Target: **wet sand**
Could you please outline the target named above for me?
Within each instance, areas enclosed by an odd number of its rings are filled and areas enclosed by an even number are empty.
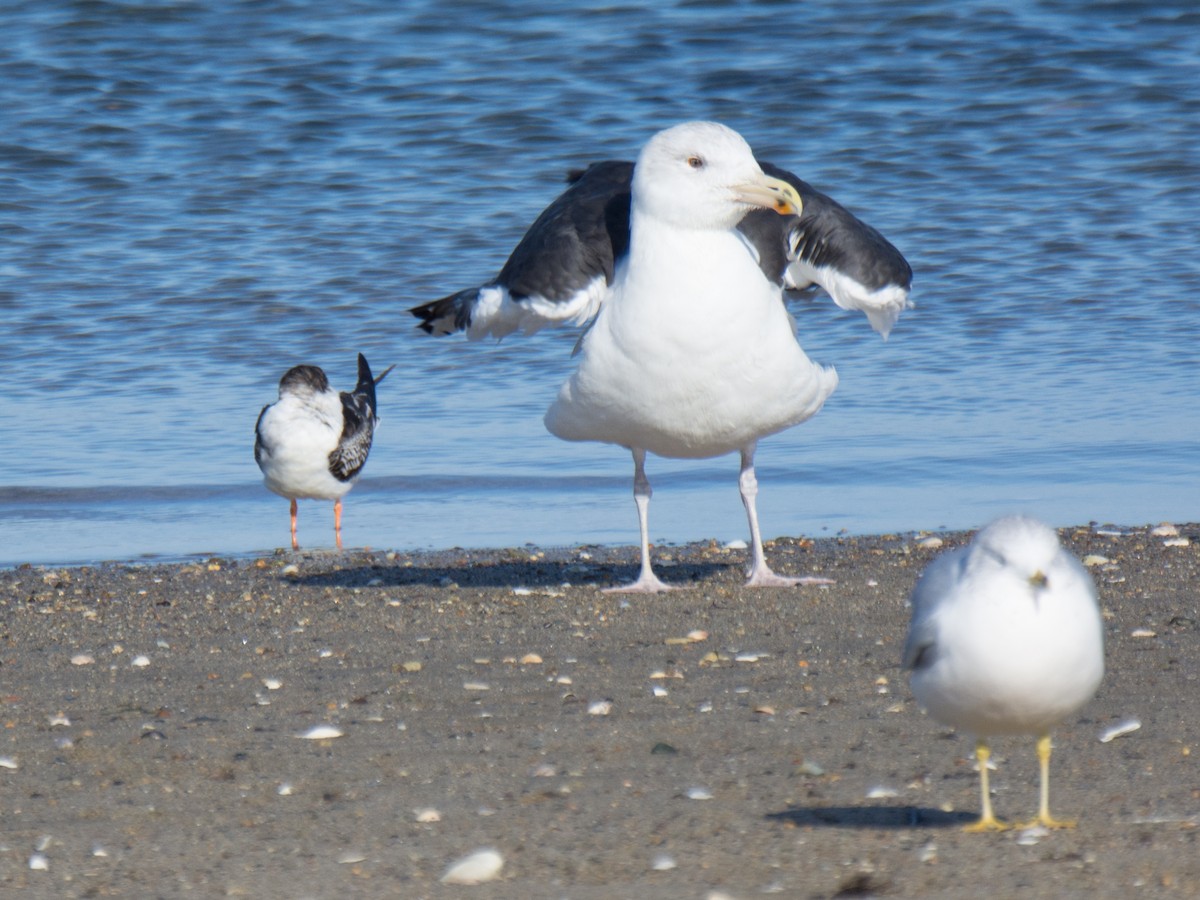
[[[373,551],[283,553],[260,559],[2,571],[0,895],[40,897],[746,898],[751,897],[1200,896],[1200,525],[1186,525],[1172,544],[1146,529],[1066,529],[1067,545],[1092,563],[1106,617],[1107,675],[1096,699],[1056,732],[1051,794],[1054,813],[1080,819],[1076,830],[972,835],[960,829],[979,809],[970,743],[919,712],[898,662],[908,618],[906,599],[923,565],[966,535],[942,535],[944,548],[923,546],[922,535],[775,541],[767,551],[777,571],[836,578],[834,586],[747,590],[741,584],[745,551],[704,544],[655,549],[660,575],[685,589],[653,597],[604,594],[597,589],[633,576],[633,551],[587,548],[410,554]],[[1000,817],[1020,821],[1036,811],[1037,770],[1032,738],[995,741],[994,803]],[[480,847],[496,847],[507,861],[499,880],[473,887],[438,884],[448,863]],[[1104,743],[1100,733],[1131,718],[1141,728]],[[344,732],[333,739],[297,737],[322,724]]]

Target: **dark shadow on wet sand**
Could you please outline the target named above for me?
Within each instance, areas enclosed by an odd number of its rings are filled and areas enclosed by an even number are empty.
[[[946,812],[938,809],[910,806],[843,807],[832,806],[828,807],[794,807],[778,812],[766,814],[768,819],[805,827],[825,827],[859,829],[904,829],[961,827],[975,820],[977,815],[967,812]]]
[[[374,565],[360,561],[331,571],[281,578],[308,586],[343,588],[379,587],[386,588],[414,585],[424,585],[433,587],[488,588],[502,587],[557,588],[564,586],[607,588],[631,582],[638,576],[638,565],[624,561],[598,562],[582,565],[572,562],[542,561],[470,560],[457,564]],[[667,583],[683,588],[694,587],[716,579],[730,569],[736,569],[740,575],[740,563],[717,563],[713,562],[669,566],[655,565],[656,573]]]

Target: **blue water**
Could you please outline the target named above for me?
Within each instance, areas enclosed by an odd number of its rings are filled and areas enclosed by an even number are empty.
[[[468,2],[186,2],[6,2],[0,50],[0,564],[261,552],[287,543],[287,503],[263,489],[252,455],[254,418],[291,364],[321,364],[340,387],[353,384],[355,353],[397,369],[379,389],[383,424],[362,481],[346,500],[346,543],[386,548],[634,542],[628,454],[616,447],[562,443],[544,432],[540,416],[572,366],[568,331],[482,344],[419,335],[406,308],[490,277],[571,168],[604,157],[631,157],[654,130],[690,118],[715,118],[743,132],[760,156],[797,172],[887,234],[915,268],[914,302],[887,343],[822,295],[795,306],[802,344],[813,359],[838,366],[842,385],[817,418],[760,445],[760,514],[767,536],[974,526],[1003,511],[1024,510],[1054,523],[1195,520],[1200,500],[1200,13],[1193,2],[685,2],[654,5]],[[665,542],[746,537],[733,457],[696,462],[650,459],[652,538]],[[329,504],[301,504],[301,543],[317,548],[333,541]]]

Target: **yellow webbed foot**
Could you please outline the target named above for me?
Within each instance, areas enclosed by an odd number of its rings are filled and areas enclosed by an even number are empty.
[[[1012,826],[997,819],[989,813],[980,817],[980,819],[964,827],[964,832],[971,833],[999,832],[1010,829]]]
[[[1030,821],[1018,824],[1013,827],[1023,829],[1042,827],[1048,829],[1069,829],[1077,827],[1077,820],[1064,820],[1056,819],[1048,815],[1039,814],[1037,817]]]
[[[980,775],[981,799],[981,814],[979,820],[966,826],[964,830],[969,833],[997,832],[1006,830],[1011,826],[996,819],[991,804],[988,774],[988,762],[990,758],[990,750],[985,739],[979,738],[976,744],[976,757]]]

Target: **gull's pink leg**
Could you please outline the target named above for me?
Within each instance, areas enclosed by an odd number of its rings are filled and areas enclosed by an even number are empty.
[[[793,586],[801,584],[833,584],[832,580],[810,576],[804,577],[792,577],[776,575],[769,567],[765,559],[756,510],[757,481],[754,471],[753,460],[757,443],[752,443],[741,450],[741,469],[739,477],[739,491],[748,516],[751,538],[752,559],[746,586]]]
[[[342,509],[342,501],[339,497],[335,502],[334,506],[335,532],[336,546],[339,550],[343,549],[341,529]]]
[[[634,488],[635,502],[638,510],[641,546],[641,566],[638,580],[626,585],[605,589],[605,592],[626,592],[655,593],[675,589],[662,581],[653,572],[650,563],[650,555],[648,531],[648,507],[652,494],[652,490],[644,471],[645,451],[640,449],[633,449],[632,453],[635,465]]]
[[[298,506],[297,501],[294,497],[290,503],[290,525],[292,549],[297,551],[299,548],[297,537],[297,528]]]

